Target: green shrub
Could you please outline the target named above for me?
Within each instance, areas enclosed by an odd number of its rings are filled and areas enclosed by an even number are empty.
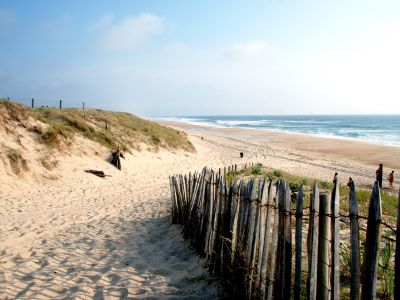
[[[260,165],[259,165],[252,167],[251,172],[252,175],[260,175],[262,174],[262,170]]]
[[[290,190],[295,193],[296,193],[300,190],[301,186],[301,184],[297,183],[289,183]]]
[[[272,174],[273,174],[273,176],[277,178],[281,178],[283,174],[284,173],[280,170],[274,170]]]

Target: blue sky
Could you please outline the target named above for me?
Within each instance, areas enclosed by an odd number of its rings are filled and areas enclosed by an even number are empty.
[[[56,103],[59,98],[67,104],[76,106],[85,101],[87,106],[127,111],[146,116],[169,115],[260,114],[400,113],[400,1],[165,1],[42,1],[0,0],[0,97],[9,97],[28,103],[33,96],[38,104]]]

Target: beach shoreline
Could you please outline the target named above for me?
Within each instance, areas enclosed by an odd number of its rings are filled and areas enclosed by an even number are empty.
[[[330,155],[333,157],[353,160],[371,166],[377,166],[382,162],[386,168],[400,169],[400,147],[372,143],[364,141],[347,138],[333,137],[322,137],[304,133],[284,132],[275,130],[263,129],[218,127],[197,125],[180,121],[157,121],[161,124],[173,127],[173,128],[183,130],[191,134],[202,132],[207,132],[213,135],[224,135],[235,138],[247,140],[250,142],[259,142],[263,145],[296,150],[316,153],[318,155]]]

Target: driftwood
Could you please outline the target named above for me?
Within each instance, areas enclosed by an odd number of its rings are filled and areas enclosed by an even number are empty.
[[[103,171],[94,170],[88,169],[89,170],[85,170],[85,172],[93,174],[99,177],[102,177],[103,178],[107,176],[111,176],[110,175],[106,175]]]

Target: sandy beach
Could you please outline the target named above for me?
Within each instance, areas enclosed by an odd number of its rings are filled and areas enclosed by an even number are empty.
[[[345,182],[350,175],[358,185],[372,186],[378,162],[384,164],[386,173],[393,168],[398,175],[400,170],[399,148],[333,139],[324,139],[301,135],[252,130],[198,127],[186,123],[162,123],[186,131],[196,150],[195,154],[181,151],[167,151],[151,152],[144,150],[126,154],[126,159],[122,161],[122,171],[117,170],[95,151],[95,147],[86,144],[85,151],[75,151],[73,155],[60,155],[58,165],[48,179],[43,176],[18,178],[10,175],[0,178],[0,299],[122,299],[133,297],[150,299],[169,298],[215,298],[221,291],[217,283],[210,280],[196,255],[181,238],[179,226],[169,225],[170,195],[167,175],[199,170],[205,166],[216,168],[238,163],[258,162],[274,169],[280,169],[299,175],[331,180],[335,171],[339,172],[339,180]],[[103,179],[84,172],[83,169],[99,169],[112,176]],[[244,158],[240,158],[239,152],[244,152]],[[395,187],[399,186],[396,178]]]

